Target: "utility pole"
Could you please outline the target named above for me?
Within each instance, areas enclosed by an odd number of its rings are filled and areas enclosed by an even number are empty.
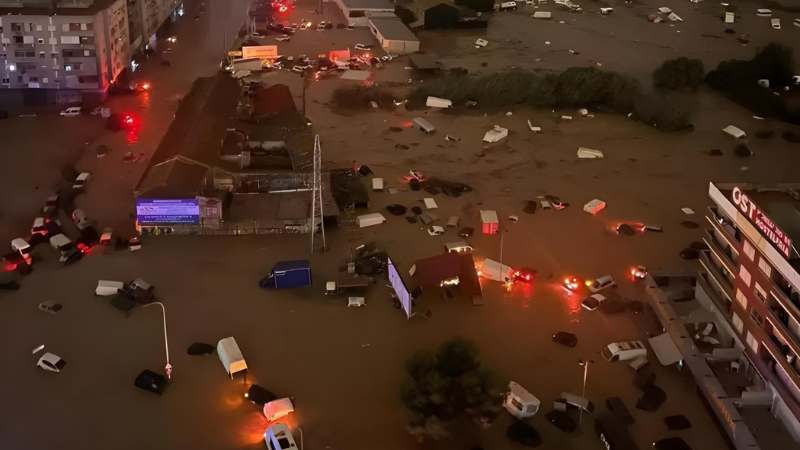
[[[322,249],[324,253],[326,247],[322,191],[323,187],[321,173],[321,145],[319,135],[315,135],[313,158],[312,191],[311,226],[311,253],[313,254],[315,250],[315,245],[314,240],[316,232],[317,216],[319,216],[319,221],[322,239]]]
[[[165,356],[166,358],[165,371],[167,378],[171,380],[171,376],[173,367],[170,362],[166,319],[165,307],[162,302],[158,301],[143,305],[143,307],[147,307],[157,305],[161,308],[163,324],[164,339],[165,347]]]
[[[578,360],[578,364],[583,367],[583,374],[582,397],[586,399],[586,388],[588,375],[588,371],[589,365],[595,362],[592,360]],[[579,408],[579,424],[582,423],[582,418],[583,408]]]

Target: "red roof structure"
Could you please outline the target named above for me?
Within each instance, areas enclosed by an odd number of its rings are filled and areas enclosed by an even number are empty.
[[[464,295],[474,299],[482,297],[482,291],[473,258],[471,254],[447,253],[415,261],[416,268],[413,277],[422,289],[441,288],[444,281],[458,278],[458,288]]]

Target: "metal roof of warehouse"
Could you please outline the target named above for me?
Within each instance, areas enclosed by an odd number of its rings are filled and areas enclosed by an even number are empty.
[[[373,17],[369,20],[385,39],[392,40],[419,41],[417,37],[414,34],[399,18],[393,17]]]

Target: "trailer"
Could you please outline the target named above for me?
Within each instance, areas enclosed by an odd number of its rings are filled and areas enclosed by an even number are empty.
[[[511,267],[494,260],[487,258],[482,263],[478,273],[481,277],[496,281],[507,282],[513,280],[513,275],[514,271]]]
[[[337,278],[335,281],[327,281],[325,288],[324,295],[333,295],[359,293],[362,292],[375,282],[374,278],[363,276],[349,276]]]
[[[234,337],[230,336],[219,340],[217,346],[217,351],[220,361],[230,378],[233,379],[234,375],[240,372],[246,372],[247,368],[247,364],[242,354]]]
[[[386,222],[386,218],[380,213],[373,213],[369,214],[361,215],[356,217],[356,224],[361,228],[382,224],[382,223]]]
[[[309,286],[312,282],[312,278],[310,264],[308,260],[294,260],[292,261],[282,261],[275,264],[267,276],[261,279],[259,283],[260,287],[266,289],[272,289],[295,288]]]

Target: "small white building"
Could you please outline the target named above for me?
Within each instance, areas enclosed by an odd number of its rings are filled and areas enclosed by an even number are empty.
[[[369,29],[379,42],[381,46],[387,53],[394,54],[404,54],[415,53],[420,50],[420,42],[411,30],[397,17],[369,17]]]
[[[372,17],[394,17],[394,6],[390,0],[333,0],[339,7],[349,26],[365,27],[369,26],[369,19]]]

